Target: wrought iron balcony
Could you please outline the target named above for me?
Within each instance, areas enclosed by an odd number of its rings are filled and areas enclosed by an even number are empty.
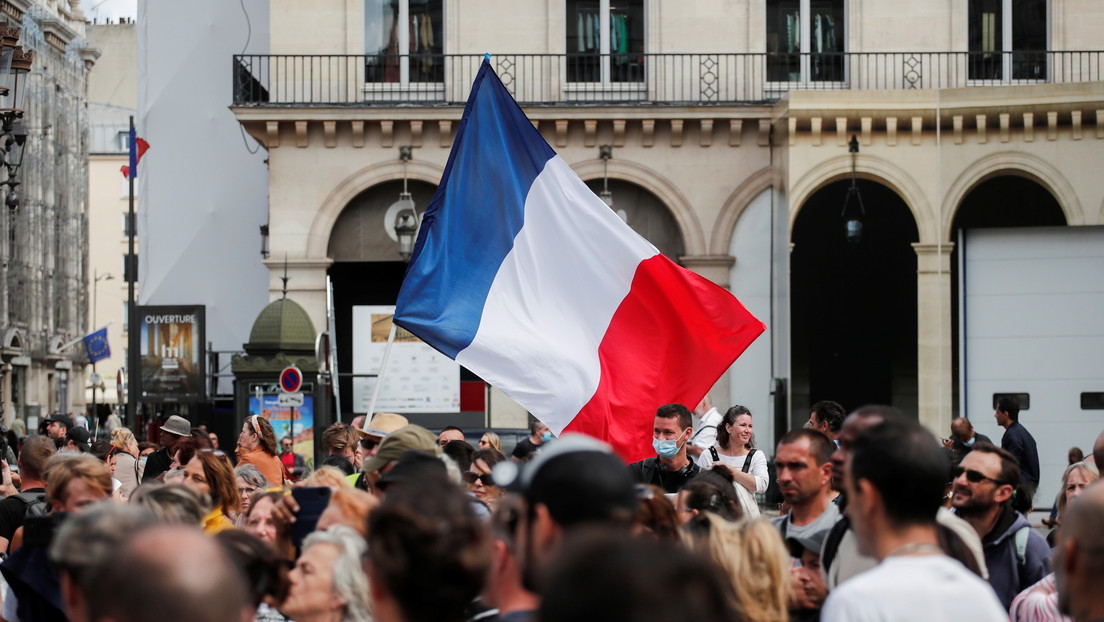
[[[490,59],[502,81],[520,103],[528,105],[730,105],[771,103],[792,90],[888,90],[952,88],[1017,84],[1090,82],[1104,80],[1104,51],[1017,51],[1009,52],[904,52],[795,54],[734,53],[565,55],[535,54],[499,54]],[[484,55],[409,55],[236,55],[233,59],[234,106],[335,106],[462,105]]]

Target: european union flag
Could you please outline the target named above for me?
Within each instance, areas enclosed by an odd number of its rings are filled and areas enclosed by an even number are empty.
[[[106,326],[84,337],[83,342],[90,361],[93,364],[99,361],[111,357],[110,347],[108,341],[107,328]]]

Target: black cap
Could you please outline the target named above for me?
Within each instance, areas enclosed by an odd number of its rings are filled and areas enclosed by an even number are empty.
[[[62,413],[55,413],[46,419],[46,423],[53,422],[59,423],[65,425],[70,429],[74,427],[73,421],[66,415]]]
[[[568,434],[550,443],[529,463],[522,468],[513,462],[501,462],[493,469],[493,477],[498,484],[520,494],[531,504],[544,504],[555,521],[563,528],[585,523],[629,520],[636,510],[637,500],[634,482],[624,463],[605,443],[581,434]]]
[[[70,441],[79,448],[82,453],[86,453],[90,451],[90,443],[91,433],[85,427],[72,427],[67,432],[65,438]]]

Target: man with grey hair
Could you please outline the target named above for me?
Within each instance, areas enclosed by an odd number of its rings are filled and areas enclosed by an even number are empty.
[[[1100,589],[1101,578],[1104,574],[1104,531],[1100,527],[1104,522],[1104,485],[1097,483],[1087,488],[1070,506],[1063,519],[1055,552],[1054,563],[1057,583],[1059,610],[1077,622],[1087,622],[1104,619],[1104,593]]]
[[[90,622],[87,609],[91,576],[106,555],[120,546],[137,531],[154,525],[156,520],[153,514],[143,508],[107,502],[101,502],[82,513],[69,517],[61,526],[49,550],[50,559],[57,565],[63,607],[70,622]]]
[[[243,578],[218,544],[196,527],[177,525],[159,525],[142,530],[102,559],[92,573],[87,592],[87,621],[96,622],[110,620],[114,622],[240,622],[248,610],[248,597]]]

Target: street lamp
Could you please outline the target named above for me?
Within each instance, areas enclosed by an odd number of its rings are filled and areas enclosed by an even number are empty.
[[[16,188],[20,183],[16,178],[16,174],[23,161],[27,133],[20,120],[23,115],[23,100],[26,94],[26,78],[33,62],[33,51],[24,49],[18,45],[20,29],[0,24],[0,97],[6,98],[0,108],[0,164],[6,169],[7,178],[0,186],[7,186],[8,191],[5,203],[9,209],[14,210],[19,206],[19,197]]]
[[[865,216],[865,211],[857,183],[856,162],[859,151],[859,144],[856,136],[852,135],[848,145],[852,161],[851,182],[841,214],[844,223],[846,239],[850,244],[857,244],[862,240],[863,226],[862,216]],[[853,196],[857,203],[857,208],[851,210],[850,217],[848,211]]]
[[[398,200],[388,210],[397,208],[394,224],[394,230],[398,241],[400,257],[407,262],[412,254],[420,221],[415,204],[408,190],[407,163],[412,157],[412,146],[400,146],[400,158],[403,163],[403,189]]]

